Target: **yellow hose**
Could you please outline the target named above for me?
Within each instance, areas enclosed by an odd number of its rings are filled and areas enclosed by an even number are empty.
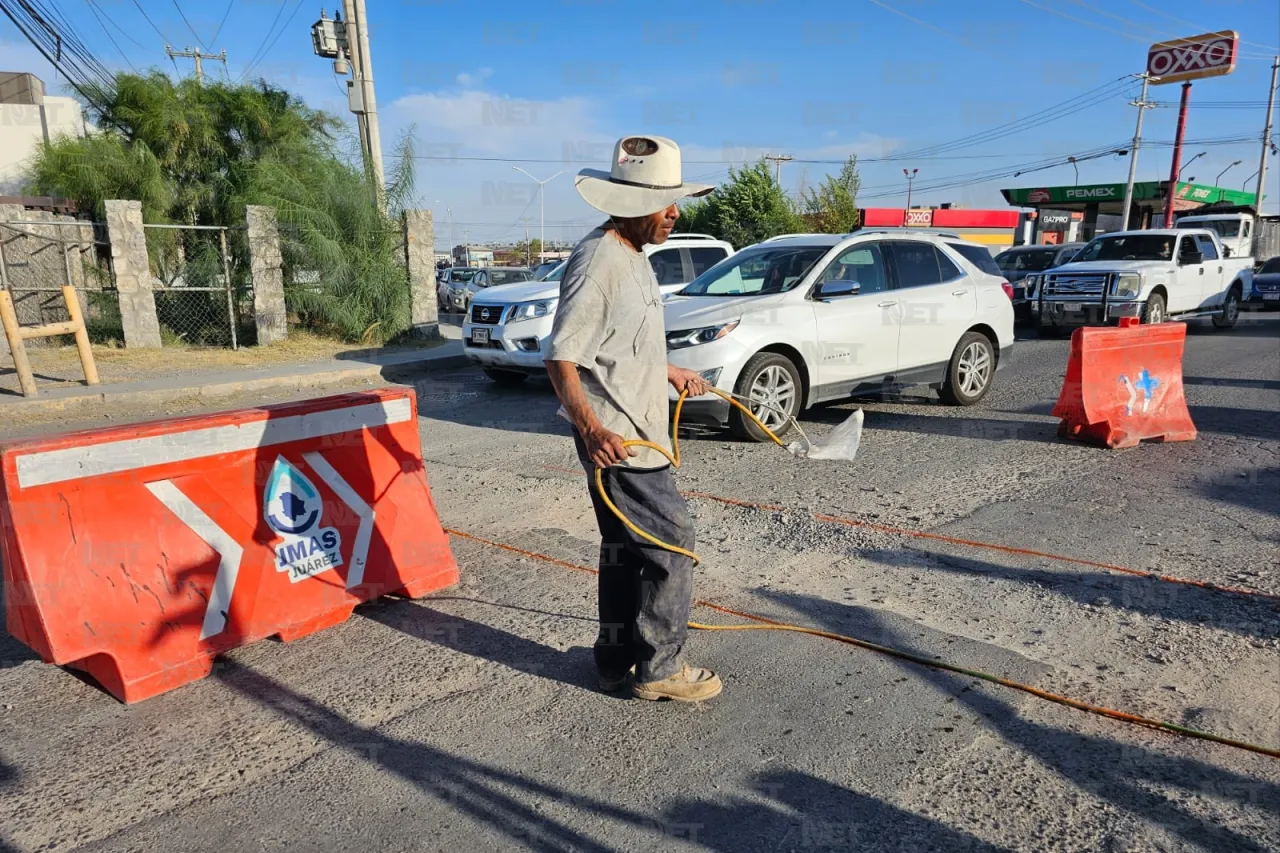
[[[700,558],[693,552],[661,540],[632,522],[614,503],[609,496],[603,482],[603,468],[596,468],[595,479],[597,490],[606,506],[631,532],[661,549],[693,559],[695,567],[700,563]],[[672,451],[647,440],[628,440],[623,442],[623,447],[645,447],[658,452],[666,458],[674,468],[680,468],[680,457],[678,433],[679,420],[683,404],[687,396],[687,391],[683,391],[678,398],[672,420]],[[780,438],[744,405],[731,395],[712,386],[711,391],[742,411],[778,446],[785,446]]]

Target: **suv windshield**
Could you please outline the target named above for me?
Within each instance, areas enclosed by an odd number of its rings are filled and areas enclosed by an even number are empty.
[[[454,283],[463,283],[470,282],[474,276],[476,271],[469,269],[456,269],[451,271],[450,276],[450,281]]]
[[[1267,274],[1280,273],[1280,256],[1277,256],[1270,259],[1260,267],[1259,273]]]
[[[683,296],[732,296],[786,292],[795,287],[807,273],[830,249],[826,246],[763,246],[755,249],[745,250],[715,265],[693,280],[679,293]]]
[[[1220,237],[1237,237],[1240,233],[1240,220],[1201,220],[1199,221],[1187,221],[1179,222],[1177,227],[1184,228],[1210,229],[1216,231]]]
[[[1073,258],[1073,262],[1081,262],[1107,260],[1171,261],[1173,257],[1173,245],[1176,239],[1169,235],[1128,234],[1121,236],[1106,236],[1097,238],[1089,243]]]
[[[1004,252],[995,258],[996,263],[1003,272],[1038,272],[1048,269],[1053,266],[1059,250],[1055,248]]]
[[[491,270],[489,275],[492,285],[500,285],[521,282],[530,281],[532,277],[531,273],[526,270]]]

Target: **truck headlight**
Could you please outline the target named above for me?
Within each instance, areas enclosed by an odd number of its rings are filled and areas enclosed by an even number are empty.
[[[680,330],[668,332],[666,336],[668,350],[684,348],[709,343],[724,337],[734,330],[740,321],[734,321],[729,323],[693,329]]]
[[[1030,299],[1034,298],[1038,288],[1040,276],[1033,274],[1025,277],[1022,282],[1026,298]]]
[[[518,304],[514,307],[509,321],[516,321],[532,319],[548,316],[553,314],[558,304],[558,298]]]
[[[1121,298],[1136,298],[1141,291],[1142,283],[1142,275],[1135,273],[1124,273],[1117,275],[1112,286],[1112,295]]]

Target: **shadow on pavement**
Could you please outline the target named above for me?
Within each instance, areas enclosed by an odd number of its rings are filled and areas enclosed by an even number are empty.
[[[1009,849],[991,845],[929,817],[915,814],[871,797],[795,770],[761,774],[753,781],[759,799],[748,799],[739,795],[726,802],[706,802],[689,799],[666,810],[665,823],[672,828],[692,827],[685,837],[707,850],[737,853],[748,851],[811,850],[901,851],[914,850],[953,853],[1003,853]]]
[[[19,778],[19,774],[16,768],[10,765],[2,759],[0,759],[0,792],[15,785]],[[0,853],[19,853],[17,848],[9,845],[0,834]]]
[[[1210,481],[1201,485],[1200,491],[1203,496],[1216,501],[1274,515],[1280,515],[1280,467],[1273,466],[1255,468],[1240,472],[1238,476],[1227,479]]]
[[[1280,786],[1191,758],[1166,753],[1102,736],[1080,733],[1025,720],[1012,703],[965,686],[980,684],[974,679],[895,660],[906,673],[922,679],[986,719],[1004,741],[1080,789],[1143,822],[1155,824],[1197,850],[1242,853],[1266,853],[1275,849],[1231,828],[1194,814],[1187,808],[1187,801],[1212,800],[1251,812],[1248,816],[1256,826],[1275,826],[1271,817],[1280,812]],[[859,636],[857,626],[877,617],[865,610],[808,596],[762,590],[761,595],[809,618],[828,631]],[[900,636],[880,642],[911,653],[927,656]],[[1064,721],[1081,713],[1067,708],[1054,708]],[[1108,722],[1119,736],[1126,723]],[[1208,746],[1242,756],[1230,747]],[[1000,779],[986,776],[991,784],[1002,784]],[[1164,748],[1173,748],[1172,741],[1161,743]],[[880,633],[895,634],[885,627]],[[962,666],[965,661],[947,661]]]
[[[3,621],[6,606],[5,595],[5,584],[0,581],[0,670],[18,666],[29,661],[39,660],[39,656],[6,631],[4,630]]]
[[[352,721],[319,702],[298,693],[281,683],[230,660],[220,668],[220,680],[227,686],[291,722],[305,727],[334,747],[398,777],[445,806],[484,824],[507,838],[510,843],[541,851],[577,850],[592,853],[613,853],[611,849],[551,816],[545,806],[548,801],[561,810],[566,807],[594,816],[593,824],[606,818],[642,827],[651,823],[644,815],[457,756],[422,743],[391,736]]]
[[[574,688],[595,692],[595,672],[591,650],[585,647],[566,651],[561,651],[483,623],[447,614],[424,605],[408,601],[380,600],[363,606],[360,611],[366,618],[420,640],[431,643],[474,657],[500,664],[516,671],[559,682]],[[617,698],[626,698],[621,694],[612,694]]]
[[[642,812],[452,754],[426,744],[389,735],[359,724],[270,678],[229,660],[219,671],[222,683],[291,722],[303,726],[337,749],[404,780],[444,807],[502,835],[512,849],[606,853],[643,846],[649,841],[687,841],[708,850],[738,853],[764,853],[781,849],[857,849],[863,851],[917,849],[967,853],[1004,853],[1003,849],[988,845],[930,818],[914,814],[799,771],[787,771],[761,775],[754,784],[778,805],[765,806],[742,799],[713,803],[687,797],[656,813]],[[589,836],[561,816],[568,814],[581,826],[597,827],[597,835],[610,831],[606,823],[622,824],[628,847],[617,847]],[[901,838],[921,838],[921,847],[902,847]]]
[[[1244,636],[1264,638],[1274,636],[1276,629],[1275,602],[1270,599],[1214,591],[1186,585],[1084,568],[1065,572],[1000,565],[986,561],[911,549],[907,552],[867,550],[856,551],[858,557],[895,569],[903,568],[903,562],[894,556],[906,553],[913,559],[909,567],[914,571],[940,571],[962,576],[993,577],[1043,588],[1082,604],[1104,606],[1174,620],[1193,625],[1204,625]],[[929,561],[925,566],[915,561],[922,557]]]
[[[1194,424],[1199,432],[1232,435],[1247,439],[1280,440],[1280,415],[1273,411],[1216,406],[1189,405],[1189,410]]]
[[[1184,376],[1183,385],[1216,386],[1251,389],[1280,390],[1280,380],[1252,379],[1224,378],[1218,378],[1194,376]]]

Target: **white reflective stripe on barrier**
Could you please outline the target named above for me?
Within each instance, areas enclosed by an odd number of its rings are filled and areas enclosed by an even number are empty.
[[[19,487],[26,488],[192,460],[223,453],[235,452],[409,421],[412,410],[411,399],[401,398],[377,403],[239,424],[194,429],[153,436],[120,440],[85,446],[19,455],[16,460]]]

